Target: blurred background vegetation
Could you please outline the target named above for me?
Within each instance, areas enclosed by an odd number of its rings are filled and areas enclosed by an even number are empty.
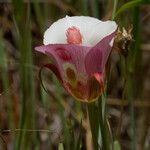
[[[114,150],[150,150],[150,119],[149,115],[150,111],[150,9],[149,0],[59,0],[33,0],[29,2],[28,0],[20,0],[4,1],[0,0],[0,150],[56,150],[78,150],[80,149],[93,150],[90,129],[88,118],[86,104],[82,103],[76,101],[66,93],[57,80],[54,75],[46,70],[43,71],[43,81],[48,92],[47,94],[42,87],[39,80],[38,73],[42,65],[50,61],[47,57],[34,51],[34,47],[42,44],[43,36],[44,31],[56,20],[67,15],[73,16],[76,15],[86,15],[95,17],[103,20],[114,19],[118,24],[121,31],[124,26],[129,34],[122,35],[120,31],[121,36],[114,46],[110,59],[110,75],[108,84],[107,113],[112,133],[112,137],[115,142]]]

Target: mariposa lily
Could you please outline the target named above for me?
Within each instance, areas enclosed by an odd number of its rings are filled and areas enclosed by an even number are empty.
[[[48,68],[55,74],[62,84],[65,89],[75,98],[80,101],[87,102],[91,102],[97,100],[101,94],[105,83],[105,67],[112,48],[115,34],[117,28],[117,24],[113,21],[101,21],[97,19],[92,17],[82,16],[77,16],[71,17],[67,16],[64,18],[60,19],[54,23],[48,28],[44,34],[44,42],[43,40],[44,45],[36,47],[35,50],[45,54],[52,60],[53,60],[53,64],[48,64],[44,66]]]

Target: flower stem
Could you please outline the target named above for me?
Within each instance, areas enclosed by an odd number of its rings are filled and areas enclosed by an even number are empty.
[[[91,129],[92,137],[93,142],[94,150],[98,150],[99,148],[100,147],[105,150],[110,150],[111,148],[111,138],[108,126],[107,118],[105,110],[105,106],[106,98],[107,97],[103,96],[98,100],[98,103],[92,103],[88,104],[88,112],[90,125]]]
[[[102,149],[107,150],[111,150],[112,148],[111,149],[112,145],[111,136],[108,124],[107,116],[106,111],[106,97],[105,93],[104,93],[101,98],[101,99],[98,100],[98,107],[99,115],[100,129],[101,133],[102,145]]]
[[[118,0],[113,0],[113,7],[112,16],[112,20],[116,19],[115,18],[117,6]]]
[[[88,113],[90,125],[92,136],[93,143],[94,149],[94,150],[98,150],[98,137],[99,127],[99,123],[98,110],[96,105],[94,104],[96,103],[90,103],[86,106],[88,106]]]

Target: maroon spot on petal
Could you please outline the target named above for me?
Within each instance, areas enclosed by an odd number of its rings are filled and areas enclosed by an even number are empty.
[[[57,48],[55,51],[59,57],[60,58],[65,61],[67,61],[71,60],[71,56],[67,51],[66,53],[66,49],[62,48]]]

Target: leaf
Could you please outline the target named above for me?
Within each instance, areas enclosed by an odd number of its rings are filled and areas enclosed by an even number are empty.
[[[121,147],[118,141],[114,141],[114,150],[121,150]]]
[[[81,146],[82,138],[82,121],[81,119],[80,127],[80,131],[78,139],[76,145],[75,150],[80,150]]]
[[[150,2],[150,0],[143,0],[145,4],[149,4]]]
[[[92,136],[93,143],[94,149],[94,150],[98,150],[99,144],[98,146],[98,141],[99,127],[99,122],[98,109],[96,105],[96,103],[92,102],[94,103],[89,103],[87,104],[88,108],[88,112],[90,125]]]
[[[138,5],[150,2],[149,0],[133,0],[125,4],[116,12],[116,16],[115,17],[119,15],[121,13],[128,9],[138,6]]]
[[[58,150],[64,150],[63,143],[59,143],[58,148]]]

